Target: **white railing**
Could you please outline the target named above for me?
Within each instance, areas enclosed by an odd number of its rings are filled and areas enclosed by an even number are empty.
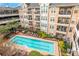
[[[2,21],[1,19],[0,24],[2,24],[15,21],[19,21],[19,17],[18,19],[12,19],[10,20],[6,19],[8,20],[4,20]]]
[[[0,17],[4,17],[9,16],[20,15],[18,14],[2,14],[4,15],[0,15]]]

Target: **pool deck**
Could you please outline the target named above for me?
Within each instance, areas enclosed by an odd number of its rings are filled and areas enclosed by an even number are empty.
[[[15,35],[18,36],[29,38],[36,39],[43,41],[54,43],[54,53],[52,53],[52,55],[59,56],[58,43],[57,41],[52,41],[43,39],[30,36],[19,35]],[[42,52],[38,50],[36,51],[38,51],[42,54],[44,55],[48,55],[48,53],[46,52]],[[25,48],[25,47],[17,46],[15,47],[19,48],[20,48],[20,47],[25,50]],[[30,49],[30,51],[34,49],[28,48],[26,47],[26,48],[29,52]],[[13,36],[13,38],[14,38],[14,37]],[[52,48],[53,48],[53,47],[52,46]]]
[[[60,56],[59,48],[58,45],[58,41],[57,40],[53,38],[54,40],[43,39],[41,38],[31,36],[21,33],[17,33],[16,35],[15,33],[15,37],[17,35],[21,36],[34,38],[39,39],[43,41],[53,42],[54,44],[54,50],[55,50],[53,54],[55,56]],[[24,47],[20,46],[17,46],[19,45],[14,44],[14,48],[15,47],[19,49],[22,49],[26,51],[26,49],[29,53],[30,52],[33,50],[31,48],[27,48],[23,46]],[[44,55],[48,55],[48,53],[46,52],[40,52],[39,50],[40,53]],[[2,43],[5,43],[9,41],[11,39],[7,39]],[[0,46],[2,44],[1,42]],[[50,39],[52,39],[51,37]]]

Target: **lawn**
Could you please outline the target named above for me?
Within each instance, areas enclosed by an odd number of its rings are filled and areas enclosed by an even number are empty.
[[[31,51],[29,54],[29,56],[43,56],[43,55],[36,51]]]

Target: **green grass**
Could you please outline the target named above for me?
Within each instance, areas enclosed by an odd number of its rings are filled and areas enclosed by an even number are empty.
[[[31,51],[29,55],[30,56],[43,56],[43,55],[36,51]]]

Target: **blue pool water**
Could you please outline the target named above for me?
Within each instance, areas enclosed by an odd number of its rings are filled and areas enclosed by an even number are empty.
[[[54,53],[54,43],[49,42],[36,39],[28,38],[20,36],[14,36],[16,37],[12,38],[11,42],[15,43],[15,44],[23,46],[28,46],[26,47],[30,48],[41,51],[46,52],[50,54]]]

